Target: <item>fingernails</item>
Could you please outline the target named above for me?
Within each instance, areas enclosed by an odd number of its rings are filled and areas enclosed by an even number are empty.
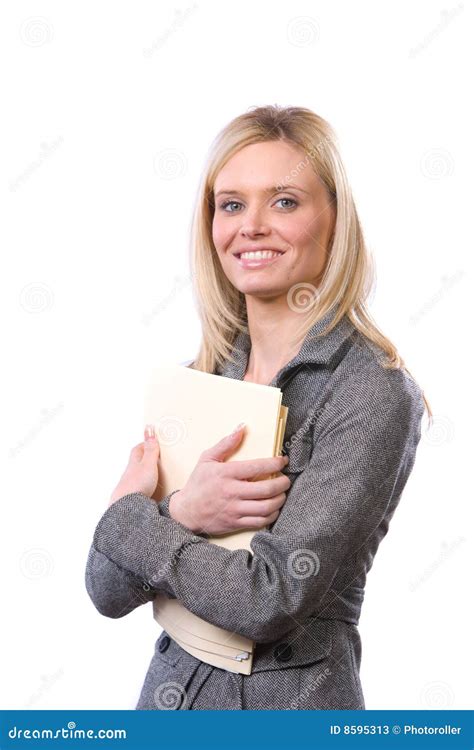
[[[241,422],[235,427],[231,434],[232,436],[238,433],[241,429],[246,424],[245,422]]]
[[[145,438],[146,440],[150,439],[154,439],[156,437],[154,425],[152,424],[147,424],[145,427]]]

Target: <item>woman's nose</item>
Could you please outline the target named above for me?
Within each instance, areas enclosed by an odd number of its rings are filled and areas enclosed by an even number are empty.
[[[246,236],[253,236],[261,234],[266,235],[270,230],[270,226],[264,211],[259,207],[252,209],[247,209],[242,219],[241,233]]]

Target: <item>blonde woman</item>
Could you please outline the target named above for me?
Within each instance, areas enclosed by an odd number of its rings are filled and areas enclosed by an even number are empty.
[[[162,591],[178,599],[200,618],[256,641],[252,673],[246,676],[208,665],[183,650],[165,631],[159,636],[136,709],[208,709],[365,709],[360,673],[361,643],[358,626],[367,575],[414,464],[424,410],[432,411],[396,349],[372,321],[366,305],[374,273],[333,131],[326,121],[307,108],[267,106],[253,109],[232,120],[214,140],[199,191],[192,231],[191,261],[202,331],[200,350],[191,366],[203,372],[280,387],[289,410],[283,456],[252,461],[232,461],[232,455],[245,433],[245,426],[204,450],[186,485],[158,502],[153,498],[158,480],[159,443],[152,432],[132,450],[129,462],[94,533],[86,570],[86,587],[97,610],[107,617],[120,618]],[[251,550],[227,550],[207,541],[207,536],[245,528],[256,529]],[[247,480],[276,473],[272,479]]]

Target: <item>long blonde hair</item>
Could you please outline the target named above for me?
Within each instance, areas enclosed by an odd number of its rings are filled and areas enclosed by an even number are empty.
[[[235,153],[249,144],[280,140],[304,150],[305,156],[298,169],[310,165],[323,182],[336,209],[336,219],[325,269],[316,292],[317,304],[312,304],[308,314],[302,317],[302,325],[296,337],[304,336],[315,323],[335,308],[336,314],[321,335],[328,333],[345,315],[362,334],[386,354],[381,363],[384,368],[404,368],[413,378],[393,343],[379,329],[368,312],[367,301],[375,281],[374,263],[365,243],[360,222],[332,127],[322,118],[307,108],[271,106],[254,107],[233,119],[217,136],[211,146],[199,187],[191,229],[190,260],[194,291],[202,329],[202,340],[198,354],[192,365],[193,369],[211,373],[230,359],[235,338],[240,331],[248,332],[248,325],[245,295],[235,288],[223,272],[212,238],[212,225],[215,208],[214,197],[214,184],[218,173]],[[423,398],[431,422],[432,410],[423,392]],[[295,288],[308,286],[303,283]]]

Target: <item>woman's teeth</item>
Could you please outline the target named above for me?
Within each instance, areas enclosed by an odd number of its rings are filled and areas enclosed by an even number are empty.
[[[268,258],[275,257],[282,254],[282,253],[275,251],[254,251],[250,252],[245,252],[238,256],[242,259],[253,259]]]

